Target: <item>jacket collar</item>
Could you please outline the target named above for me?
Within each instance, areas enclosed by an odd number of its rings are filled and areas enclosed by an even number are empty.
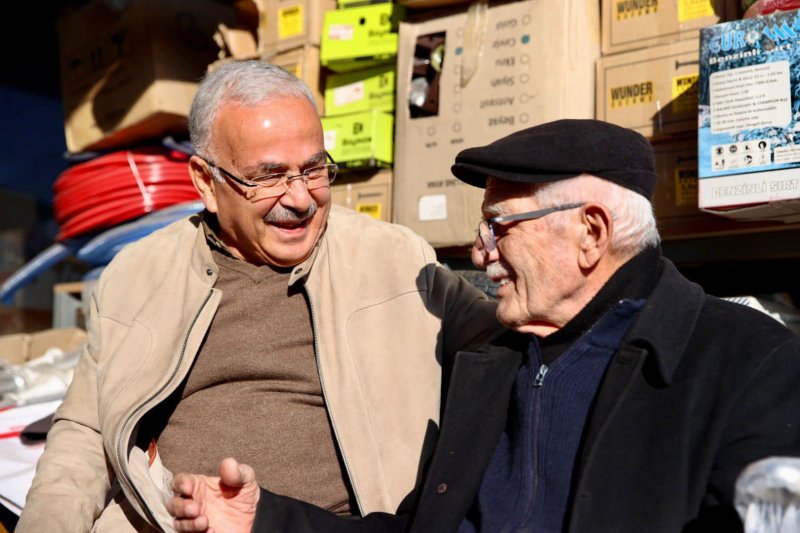
[[[199,214],[192,217],[199,227],[198,240],[195,245],[195,257],[197,266],[201,268],[200,272],[206,271],[209,267],[213,272],[214,280],[219,270],[214,262],[210,253],[210,248],[214,248],[231,257],[235,257],[217,234],[217,222],[214,214],[204,210]],[[327,223],[323,232],[308,258],[294,267],[288,282],[289,286],[308,275],[323,243],[328,230]],[[205,243],[200,242],[201,238]]]
[[[635,323],[624,340],[624,344],[645,350],[653,360],[653,368],[664,385],[671,383],[673,376],[695,328],[705,295],[701,287],[683,277],[672,262],[662,257],[662,274],[655,288],[642,309]]]

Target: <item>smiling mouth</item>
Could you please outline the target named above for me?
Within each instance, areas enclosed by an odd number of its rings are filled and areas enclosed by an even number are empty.
[[[310,218],[306,218],[301,220],[289,220],[266,222],[269,224],[282,229],[295,229],[307,226],[309,224]]]
[[[501,287],[507,284],[511,281],[511,275],[508,270],[498,263],[491,263],[487,268],[486,272],[491,281],[497,284]]]

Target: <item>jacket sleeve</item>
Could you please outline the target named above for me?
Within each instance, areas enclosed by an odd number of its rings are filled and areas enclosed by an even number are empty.
[[[409,515],[401,511],[396,515],[377,512],[371,513],[361,518],[342,517],[311,504],[272,493],[262,488],[252,533],[316,533],[320,532],[335,533],[400,533],[406,530]]]
[[[89,531],[102,510],[110,485],[110,472],[104,452],[97,409],[97,363],[96,354],[99,349],[99,335],[96,327],[97,303],[93,296],[91,302],[91,318],[88,322],[88,340],[83,350],[64,400],[55,413],[54,422],[48,433],[45,449],[37,464],[36,473],[28,493],[25,505],[15,531],[22,533],[35,533],[47,531]]]

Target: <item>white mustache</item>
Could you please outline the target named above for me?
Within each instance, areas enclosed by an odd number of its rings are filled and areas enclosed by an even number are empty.
[[[502,278],[509,276],[508,270],[504,267],[497,261],[487,264],[486,272],[489,277],[493,279]]]
[[[301,223],[310,218],[315,214],[318,209],[316,202],[312,202],[307,210],[303,212],[299,212],[285,207],[280,204],[276,204],[266,215],[264,218],[265,222],[270,223],[282,224],[289,223]]]

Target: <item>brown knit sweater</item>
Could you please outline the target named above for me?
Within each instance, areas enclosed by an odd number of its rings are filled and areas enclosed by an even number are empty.
[[[184,386],[171,401],[178,404],[171,414],[165,414],[166,426],[156,441],[163,463],[174,473],[188,472],[217,475],[221,458],[231,456],[254,467],[259,485],[276,493],[304,500],[341,514],[349,514],[350,508],[346,476],[340,462],[324,402],[315,357],[309,309],[302,290],[290,290],[287,285],[291,270],[252,265],[213,249],[213,257],[221,271],[215,287],[222,291],[222,299],[207,336]]]

